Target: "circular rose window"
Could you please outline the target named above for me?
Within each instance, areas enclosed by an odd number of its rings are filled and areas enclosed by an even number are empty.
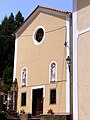
[[[43,42],[45,35],[45,31],[44,27],[40,26],[36,28],[33,35],[33,41],[35,45],[39,45]]]

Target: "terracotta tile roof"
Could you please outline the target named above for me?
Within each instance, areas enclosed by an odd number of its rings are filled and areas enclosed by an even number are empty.
[[[16,32],[17,34],[17,32],[24,24],[33,14],[37,9],[42,8],[40,9],[45,9],[50,10],[56,12],[67,14],[71,14],[71,12],[60,10],[52,8],[51,8],[44,6],[40,6],[38,5],[34,10],[26,19],[22,24],[12,35],[14,35]]]
[[[46,9],[51,10],[58,12],[67,13],[68,14],[72,12],[61,10],[53,8],[50,8],[46,6],[39,6],[38,4],[38,7]]]

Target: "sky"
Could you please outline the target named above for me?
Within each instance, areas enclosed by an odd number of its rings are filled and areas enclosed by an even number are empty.
[[[19,10],[20,11],[25,19],[30,15],[30,14],[38,5],[45,6],[61,10],[63,10],[71,12],[72,10],[72,0],[1,0],[0,3],[0,24],[6,15],[7,17],[10,16],[10,15],[12,12],[15,16]]]

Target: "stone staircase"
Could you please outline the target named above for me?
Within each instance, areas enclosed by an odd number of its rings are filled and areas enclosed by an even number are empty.
[[[5,120],[20,120],[18,115],[19,114],[14,111],[10,111],[8,112],[7,113],[7,119]]]
[[[13,113],[13,112],[9,114],[7,118],[7,120],[71,120],[71,116],[69,115],[42,115],[34,117],[33,116],[29,116],[26,118],[24,118],[20,119],[18,115],[16,114],[18,113]]]
[[[71,116],[69,115],[41,115],[40,120],[71,120]]]
[[[71,120],[71,115],[68,114],[64,115],[60,114],[62,115],[51,115],[45,114],[47,115],[42,115],[34,117],[28,118],[28,120]]]
[[[40,120],[40,115],[38,116],[30,116],[32,117],[27,119],[29,120]]]
[[[40,120],[40,118],[28,118],[28,120]]]

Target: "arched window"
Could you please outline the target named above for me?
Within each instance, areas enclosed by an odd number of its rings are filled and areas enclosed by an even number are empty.
[[[49,82],[55,82],[57,79],[57,63],[54,61],[53,60],[50,64],[49,69]]]
[[[26,86],[26,81],[27,83],[26,79],[27,81],[27,69],[25,67],[22,69],[21,76],[21,85],[22,87]]]

